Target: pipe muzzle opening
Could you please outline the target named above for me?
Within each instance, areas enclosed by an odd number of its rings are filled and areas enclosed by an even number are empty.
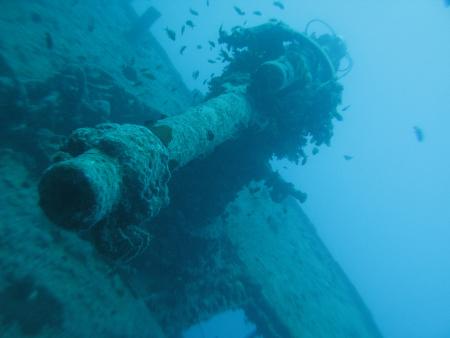
[[[71,230],[79,230],[91,227],[100,221],[113,211],[119,199],[121,179],[115,161],[97,151],[93,150],[85,153],[78,157],[54,164],[44,174],[39,184],[40,206],[49,219],[58,225]]]

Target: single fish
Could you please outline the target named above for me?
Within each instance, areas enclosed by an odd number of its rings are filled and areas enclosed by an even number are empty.
[[[184,51],[186,50],[187,46],[182,46],[179,51],[179,54],[182,55],[183,55]]]
[[[337,112],[335,111],[333,114],[334,117],[339,121],[343,121],[343,116]]]
[[[185,25],[191,27],[189,28],[194,28],[195,26],[192,20],[187,20],[185,24],[187,24]]]
[[[236,6],[233,7],[237,14],[242,16],[246,14],[245,13],[243,10]]]
[[[202,45],[198,44],[200,45],[197,45],[197,49],[200,50],[203,48]]]
[[[208,63],[213,64],[217,63],[216,62],[215,60],[210,59],[209,58]]]
[[[211,48],[215,48],[216,46],[215,42],[213,41],[208,41],[209,44]]]
[[[343,108],[340,110],[343,112],[347,111],[351,106],[352,105],[348,105]]]
[[[172,30],[167,27],[166,26],[165,30],[169,38],[173,41],[177,40],[176,39],[176,35],[175,31]]]
[[[416,138],[418,142],[423,142],[424,140],[424,134],[422,129],[416,126],[414,126],[414,131]]]
[[[156,80],[156,78],[154,74],[150,72],[146,72],[141,74],[148,79],[154,81],[152,80]]]
[[[262,12],[258,10],[254,11],[253,10],[253,14],[257,16],[261,16],[262,14]]]
[[[347,155],[345,155],[343,156],[346,161],[349,161],[353,159],[353,156]]]
[[[206,6],[209,7],[210,3],[210,1],[208,0],[206,2]]]
[[[319,153],[319,148],[315,147],[312,149],[312,155],[315,155]]]
[[[192,75],[193,79],[196,80],[198,79],[200,72],[197,70],[193,72]]]
[[[199,12],[191,8],[189,10],[190,14],[195,15],[193,16],[198,16],[199,14]]]
[[[138,72],[136,70],[130,62],[129,64],[122,65],[122,73],[126,79],[130,80],[129,81],[137,83],[139,80]]]
[[[218,30],[219,36],[219,40],[220,42],[222,38],[223,39],[227,37],[227,33],[225,32],[223,28],[223,24],[221,24],[219,28],[219,32]]]
[[[186,26],[184,25],[182,25],[181,30],[181,35],[183,35],[185,31]]]
[[[31,15],[31,20],[35,23],[41,23],[42,21],[42,17],[39,13],[35,12],[32,12]]]
[[[307,161],[307,157],[305,156],[304,156],[301,163],[302,166],[306,165]]]
[[[51,34],[48,32],[46,32],[45,35],[45,41],[47,49],[53,49],[54,45],[53,39]]]
[[[284,10],[285,8],[284,4],[280,1],[274,1],[273,4],[274,6],[279,8],[280,9]]]
[[[278,19],[274,18],[270,18],[272,19],[269,19],[269,22],[275,23],[278,22]]]

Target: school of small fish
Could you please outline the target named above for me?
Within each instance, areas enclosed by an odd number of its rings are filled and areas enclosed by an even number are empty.
[[[179,29],[179,35],[184,37],[187,28],[194,29],[196,26],[194,19],[199,17],[201,13],[198,9],[190,7],[187,12],[191,17],[186,19]],[[229,62],[233,59],[225,49],[221,48],[218,52],[219,56],[215,58],[210,58],[206,61],[210,64],[214,64],[220,61],[225,62]],[[248,12],[237,6],[234,5],[230,8],[238,15],[244,17],[249,13],[255,16],[261,17],[263,15],[262,11],[257,9]],[[165,31],[167,36],[171,41],[176,42],[177,40],[177,30],[167,27],[166,26]],[[210,40],[206,42],[211,52],[219,46],[217,42]],[[282,1],[276,0],[271,4],[279,9],[284,10],[285,6]],[[179,54],[184,55],[185,51],[190,47],[186,45],[181,45],[179,49]],[[192,78],[195,80],[199,79],[200,72],[196,69],[192,74]],[[211,76],[204,79],[203,84],[206,84],[215,75],[209,75]],[[196,44],[195,49],[199,50],[203,49],[203,44]],[[210,7],[210,0],[206,0],[206,7]],[[223,33],[222,25],[219,30],[219,35]],[[245,19],[242,24],[244,26],[248,23]],[[270,21],[278,21],[275,19],[270,19]],[[190,48],[191,51],[194,48]]]
[[[200,11],[193,8],[189,8],[189,14],[193,17],[188,19],[181,25],[180,34],[182,36],[186,33],[186,28],[194,29],[196,26],[193,19],[200,17]],[[215,64],[217,61],[228,62],[232,61],[232,57],[225,49],[222,48],[218,51],[219,57],[206,59],[209,64]],[[258,9],[248,12],[237,6],[235,4],[230,8],[239,16],[245,17],[249,13],[259,17],[263,16],[263,12]],[[419,127],[415,126],[413,128],[416,139],[419,142],[423,142],[424,138],[423,130]],[[177,38],[176,31],[166,26],[165,30],[169,39],[175,42]],[[348,105],[343,107],[340,112],[334,112],[334,117],[339,121],[343,120],[341,113],[346,111],[352,106]],[[272,5],[280,10],[284,10],[286,5],[281,1],[277,0],[273,1]],[[214,51],[219,44],[214,41],[210,40],[206,42],[210,51]],[[46,33],[46,44],[49,49],[53,48],[53,43],[52,38],[49,33]],[[195,69],[192,73],[192,77],[194,80],[198,80],[200,75],[200,71]],[[149,79],[154,80],[155,78],[153,74],[144,70],[142,74]],[[203,85],[208,84],[206,83],[216,75],[212,73],[202,81]],[[182,45],[179,50],[179,54],[182,56],[188,47],[187,45]],[[354,156],[345,154],[343,157],[346,161],[352,160]],[[312,148],[312,155],[316,155],[320,150],[317,148]],[[203,44],[197,44],[195,48],[199,50],[203,49]],[[221,24],[219,31],[219,36],[223,35],[224,31]],[[268,22],[278,22],[279,20],[275,18],[270,18]],[[210,0],[206,0],[206,8],[210,6]],[[446,5],[450,7],[450,0],[445,0]],[[302,162],[302,165],[306,164],[307,158],[305,157]],[[244,26],[248,23],[245,19],[242,24]]]

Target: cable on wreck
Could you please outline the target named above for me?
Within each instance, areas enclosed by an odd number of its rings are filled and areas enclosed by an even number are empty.
[[[336,32],[335,31],[332,27],[331,25],[330,25],[326,22],[320,19],[312,19],[306,24],[304,33],[309,36],[309,29],[312,24],[316,23],[316,22],[321,24],[327,28],[333,36],[337,36]]]

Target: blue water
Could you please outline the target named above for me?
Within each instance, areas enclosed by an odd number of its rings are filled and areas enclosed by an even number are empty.
[[[256,333],[256,326],[250,322],[248,320],[243,310],[239,309],[240,310],[228,311],[218,314],[212,318],[204,322],[199,323],[188,329],[183,334],[183,338],[212,337],[218,338],[239,337],[251,337],[250,335]]]
[[[190,49],[182,57],[178,53],[179,44],[169,41],[162,29],[167,26],[177,27],[184,19],[190,6],[202,12],[196,22],[199,28],[190,32],[185,41],[192,44],[203,43],[215,36],[219,25],[229,28],[248,20],[248,25],[259,24],[272,17],[279,18],[301,31],[310,19],[319,18],[329,23],[345,40],[354,61],[353,71],[344,80],[344,105],[352,105],[344,115],[345,121],[337,126],[331,148],[324,148],[304,167],[277,162],[273,164],[284,176],[310,195],[304,207],[327,245],[361,293],[385,336],[395,338],[439,338],[450,337],[450,213],[449,138],[450,114],[450,12],[440,0],[395,1],[325,0],[284,0],[285,11],[274,7],[271,1],[242,1],[211,0],[211,6],[206,10],[204,1],[152,1],[164,14],[152,30],[164,47],[190,87],[204,90],[201,81],[192,79],[191,73],[198,68],[201,74],[220,73],[220,66],[207,64],[210,51]],[[261,10],[263,17],[236,15],[232,5],[238,5],[245,11]],[[413,129],[418,125],[424,133],[423,142],[418,142]],[[343,155],[350,155],[354,159],[346,161]]]

